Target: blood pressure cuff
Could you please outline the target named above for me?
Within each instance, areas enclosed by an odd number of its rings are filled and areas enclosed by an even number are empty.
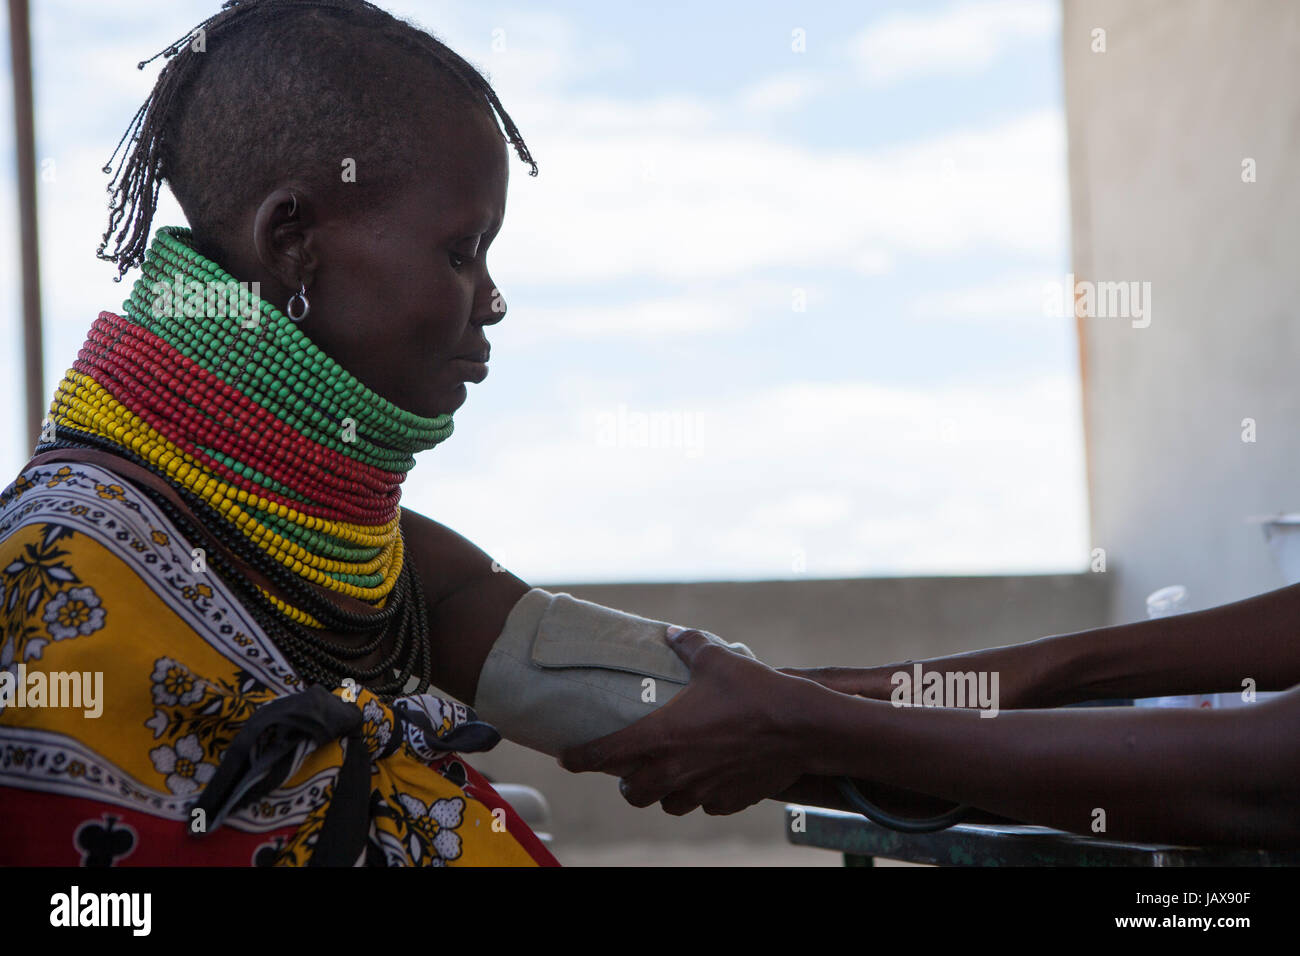
[[[665,640],[667,622],[634,615],[560,593],[532,587],[513,607],[482,668],[473,707],[479,718],[495,726],[505,738],[556,757],[563,749],[587,742],[626,727],[668,701],[690,681],[690,671]],[[754,654],[743,644],[727,642],[709,632],[697,628],[711,640],[752,658]]]

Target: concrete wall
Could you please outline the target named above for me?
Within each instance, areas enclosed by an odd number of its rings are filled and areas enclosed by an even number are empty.
[[[934,578],[887,578],[720,583],[599,585],[543,584],[539,586],[656,619],[705,628],[729,640],[743,640],[761,659],[774,666],[869,665],[999,645],[1101,625],[1109,615],[1109,573],[1010,577]],[[652,842],[745,840],[775,843],[784,841],[780,807],[771,801],[730,817],[709,817],[701,811],[676,819],[656,807],[638,810],[624,803],[611,776],[567,773],[550,757],[504,742],[492,752],[472,756],[470,762],[496,780],[537,786],[551,802],[555,820],[552,828],[559,846],[613,842]]]
[[[1080,319],[1094,546],[1105,548],[1115,581],[1114,620],[1141,617],[1145,594],[1168,583],[1187,584],[1194,609],[1282,586],[1252,515],[1300,509],[1300,63],[1300,5],[1282,0],[1065,0],[1063,26],[1074,270],[1080,280],[1151,282],[1151,325],[1136,329],[1127,318]],[[1093,28],[1106,29],[1106,52],[1091,51]],[[1258,181],[1242,182],[1242,163],[1254,159]],[[1243,418],[1255,420],[1256,442],[1243,442]]]

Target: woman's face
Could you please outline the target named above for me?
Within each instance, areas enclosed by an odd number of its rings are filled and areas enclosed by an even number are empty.
[[[464,356],[486,361],[489,346],[484,328],[503,319],[506,305],[488,272],[485,254],[503,223],[508,177],[508,147],[491,116],[476,111],[457,124],[441,147],[429,143],[427,161],[411,169],[407,183],[378,214],[372,210],[346,214],[322,209],[307,231],[309,314],[300,327],[319,347],[367,386],[402,409],[428,417],[454,412],[467,398],[466,382],[482,382],[488,368]]]

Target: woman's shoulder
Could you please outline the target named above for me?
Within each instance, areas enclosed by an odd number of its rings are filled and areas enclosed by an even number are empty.
[[[84,462],[55,460],[27,467],[0,494],[0,619],[8,639],[33,629],[56,641],[99,630],[109,609],[104,595],[124,596],[135,586],[148,586],[154,578],[165,577],[186,545],[173,528],[164,524],[133,487],[113,471]]]
[[[215,671],[237,667],[256,673],[264,683],[284,689],[297,685],[292,669],[247,609],[207,561],[202,548],[196,548],[147,495],[114,470],[87,462],[54,460],[27,468],[0,495],[0,667],[36,659],[51,645],[95,634],[97,644],[106,636],[126,638],[131,654],[175,655],[182,648]]]
[[[132,531],[139,532],[156,523],[140,492],[115,470],[97,463],[53,459],[25,467],[11,483],[0,491],[0,541],[6,541],[23,527],[55,521],[68,525],[70,530],[93,534],[97,528],[108,541],[126,541]]]

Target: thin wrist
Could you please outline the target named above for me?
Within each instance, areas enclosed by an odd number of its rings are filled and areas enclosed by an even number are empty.
[[[1116,677],[1109,645],[1103,633],[1096,631],[1083,631],[1042,640],[1049,645],[1031,658],[1036,662],[1031,707],[1052,707],[1116,695],[1114,686]]]
[[[795,709],[787,724],[787,736],[797,767],[802,773],[815,776],[839,775],[845,772],[842,745],[844,729],[849,728],[851,737],[859,742],[853,746],[855,750],[863,749],[862,741],[867,738],[863,723],[869,715],[870,708],[888,706],[885,702],[840,693],[815,684]]]
[[[815,682],[804,678],[795,678],[797,684],[790,693],[771,696],[763,710],[768,732],[777,739],[780,753],[791,768],[801,774],[815,774],[810,764],[813,752],[818,746],[818,714],[821,710],[820,695],[836,693]]]
[[[1080,655],[1086,649],[1082,643],[1059,636],[1051,636],[1021,644],[988,649],[974,654],[975,669],[995,672],[999,675],[1004,704],[1007,709],[1026,709],[1049,708],[1068,702],[1070,690],[1080,679],[1082,662]]]

